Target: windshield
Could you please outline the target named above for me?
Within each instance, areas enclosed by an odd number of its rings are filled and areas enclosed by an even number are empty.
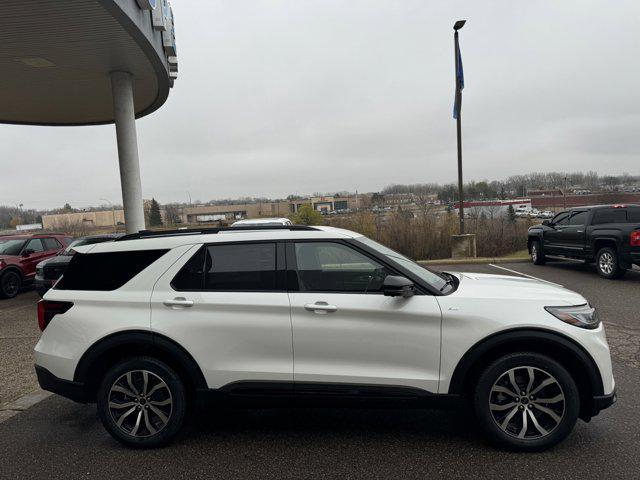
[[[16,256],[19,255],[24,245],[25,241],[24,239],[0,239],[0,255],[12,255]]]
[[[77,252],[73,249],[76,247],[94,244],[101,243],[109,241],[113,241],[113,238],[108,237],[104,238],[84,238],[73,241],[60,255],[68,256],[72,256]]]
[[[375,241],[363,236],[355,239],[357,241],[375,250],[399,264],[424,281],[440,291],[441,291],[448,285],[448,279],[444,278],[441,274],[425,268],[403,255]]]

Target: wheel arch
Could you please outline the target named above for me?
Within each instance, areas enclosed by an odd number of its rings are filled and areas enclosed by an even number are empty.
[[[116,363],[129,357],[138,356],[150,356],[165,362],[175,370],[185,382],[188,390],[193,392],[200,389],[206,389],[207,385],[203,374],[197,363],[189,353],[174,340],[159,334],[141,330],[114,333],[94,343],[83,355],[78,363],[74,375],[74,381],[83,384],[85,389],[85,396],[88,401],[95,401],[100,382],[107,370]]]
[[[581,346],[573,340],[562,334],[543,329],[525,328],[499,332],[477,343],[467,351],[458,363],[454,371],[449,388],[448,394],[467,395],[470,391],[484,368],[497,359],[505,355],[520,351],[533,352],[549,356],[563,365],[569,372],[576,382],[580,393],[581,407],[580,417],[588,420],[591,416],[594,396],[603,396],[603,384],[599,369],[590,354]]]
[[[6,273],[10,271],[14,271],[19,274],[22,281],[26,280],[25,279],[25,275],[21,268],[19,266],[15,265],[8,265],[0,271],[0,277],[1,277]]]

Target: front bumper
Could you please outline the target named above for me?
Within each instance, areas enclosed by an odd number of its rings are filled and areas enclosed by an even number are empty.
[[[593,397],[593,407],[592,416],[599,415],[600,411],[608,408],[614,404],[617,400],[616,390],[614,388],[614,391],[608,395],[596,396]]]
[[[88,403],[87,394],[84,383],[60,379],[43,367],[35,364],[35,369],[40,387],[43,389],[80,403]]]

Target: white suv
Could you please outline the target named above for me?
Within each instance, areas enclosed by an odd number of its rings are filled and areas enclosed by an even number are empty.
[[[273,405],[346,403],[414,407],[471,403],[483,432],[496,444],[519,450],[541,450],[564,439],[579,418],[588,420],[615,401],[614,381],[604,327],[583,296],[556,285],[528,279],[493,275],[437,272],[425,269],[409,259],[357,233],[328,227],[250,227],[201,231],[143,232],[111,242],[79,248],[63,278],[39,303],[39,323],[43,333],[35,349],[36,369],[41,387],[80,402],[96,402],[100,418],[110,434],[124,444],[136,447],[159,446],[172,440],[184,424],[187,410],[203,398],[225,405]]]

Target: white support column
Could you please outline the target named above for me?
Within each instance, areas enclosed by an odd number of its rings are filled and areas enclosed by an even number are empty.
[[[119,161],[121,183],[126,229],[127,233],[135,233],[145,228],[141,183],[136,130],[132,74],[125,72],[111,72],[111,78]]]

